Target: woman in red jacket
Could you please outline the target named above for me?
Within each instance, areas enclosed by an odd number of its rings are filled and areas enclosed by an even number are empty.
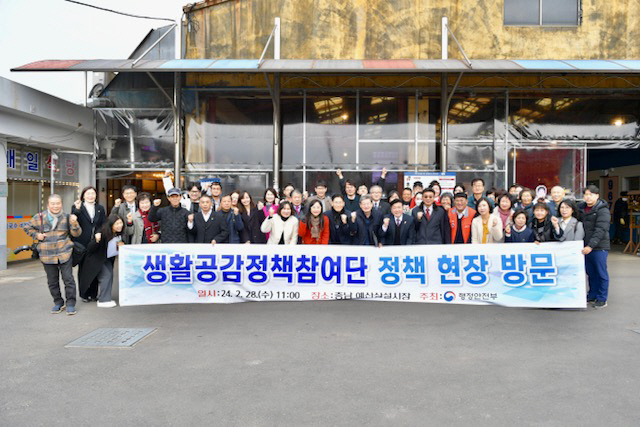
[[[323,214],[323,204],[319,200],[315,199],[310,204],[304,221],[299,223],[298,233],[301,239],[301,243],[306,244],[328,244],[330,232],[329,221],[326,215]]]

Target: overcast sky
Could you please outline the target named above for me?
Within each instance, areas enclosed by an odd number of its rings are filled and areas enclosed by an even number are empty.
[[[127,58],[150,30],[171,24],[164,21],[131,18],[59,0],[0,0],[0,76],[51,94],[75,103],[84,103],[84,72],[10,72],[11,68],[46,59],[116,59]],[[195,0],[79,0],[85,3],[134,14],[179,19],[183,6]]]

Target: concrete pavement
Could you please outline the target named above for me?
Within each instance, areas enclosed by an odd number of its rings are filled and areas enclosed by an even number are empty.
[[[632,331],[640,329],[640,257],[612,253],[609,259],[611,284],[609,308],[582,311],[517,309],[436,304],[348,301],[326,302],[271,302],[218,305],[147,306],[106,309],[79,302],[77,316],[50,315],[51,300],[40,263],[20,264],[0,274],[3,308],[0,318],[0,425],[297,425],[617,425],[638,425],[640,421],[640,334]],[[131,349],[64,348],[67,343],[100,327],[158,327],[157,331]]]

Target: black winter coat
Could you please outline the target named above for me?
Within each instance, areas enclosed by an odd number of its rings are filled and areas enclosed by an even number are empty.
[[[79,224],[82,229],[82,234],[78,237],[72,240],[79,242],[86,247],[92,239],[94,234],[99,231],[106,220],[106,212],[104,206],[97,204],[95,206],[95,215],[92,221],[83,203],[80,209],[76,209],[75,205],[71,208],[71,213],[77,216]]]
[[[87,288],[99,274],[105,262],[114,262],[115,258],[107,259],[107,250],[108,242],[103,237],[97,244],[94,236],[88,244],[87,247],[87,251],[84,258],[84,266],[78,273],[79,284]],[[87,289],[80,289],[81,294]]]
[[[161,221],[160,225],[161,243],[188,243],[188,237],[189,231],[187,226],[189,211],[181,206],[175,208],[170,206],[159,208],[152,204],[148,218],[152,222]]]
[[[368,237],[368,245],[378,246],[379,240],[379,232],[382,222],[382,218],[380,214],[373,211],[371,212],[369,225],[367,226],[364,213],[358,209],[355,223],[351,222],[351,216],[348,221],[350,228],[352,239],[352,244],[357,245],[365,245]]]
[[[578,207],[583,215],[583,223],[585,234],[584,240],[585,246],[589,246],[594,250],[610,250],[610,239],[609,235],[610,219],[610,211],[607,203],[600,198],[592,208],[589,213],[585,213],[586,203],[582,202]]]
[[[559,241],[563,234],[562,228],[560,228],[557,234],[550,220],[550,216],[548,215],[541,224],[536,218],[532,218],[528,225],[528,227],[532,229],[534,241],[543,242],[548,242]]]
[[[325,214],[329,221],[329,227],[330,231],[329,244],[343,244],[348,245],[352,243],[352,238],[350,234],[349,227],[350,219],[347,220],[347,224],[344,224],[341,219],[340,214],[331,209],[323,213]],[[343,210],[342,212],[350,218],[350,212]]]
[[[250,215],[243,211],[240,215],[243,222],[243,229],[240,235],[240,239],[241,243],[245,243],[249,241],[253,244],[266,244],[267,240],[265,234],[261,232],[260,227],[265,218],[262,210],[255,208],[251,210]]]

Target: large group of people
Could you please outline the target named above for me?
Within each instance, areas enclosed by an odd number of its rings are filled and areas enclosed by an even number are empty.
[[[579,204],[566,196],[563,187],[556,186],[551,189],[549,198],[514,183],[508,190],[487,190],[481,178],[473,179],[469,193],[461,183],[451,192],[443,192],[438,180],[427,184],[418,182],[399,191],[391,188],[384,199],[387,169],[383,169],[380,180],[370,187],[346,178],[338,169],[340,189],[330,197],[326,181],[316,181],[313,195],[299,190],[292,184],[285,185],[281,191],[268,187],[258,201],[249,192],[236,189],[223,189],[220,180],[210,179],[203,183],[190,183],[184,191],[175,187],[168,170],[164,182],[168,205],[163,207],[162,199],[128,185],[122,187],[122,199],[116,199],[109,215],[97,201],[97,190],[93,187],[84,188],[68,215],[63,212],[60,195],[49,196],[47,210],[33,216],[25,231],[36,240],[54,302],[53,312],[75,313],[75,284],[72,272],[72,262],[78,263],[79,295],[83,302],[97,300],[98,307],[110,308],[116,305],[111,296],[114,261],[122,244],[188,243],[293,245],[298,244],[368,245],[375,246],[453,244],[533,243],[582,240],[589,283],[588,302],[597,308],[607,305],[608,279],[606,263],[609,246],[609,206],[599,198],[599,189],[593,184],[584,189],[584,201]],[[65,284],[66,300],[62,297],[59,286],[59,272]],[[83,249],[78,257],[71,257],[78,246]]]

